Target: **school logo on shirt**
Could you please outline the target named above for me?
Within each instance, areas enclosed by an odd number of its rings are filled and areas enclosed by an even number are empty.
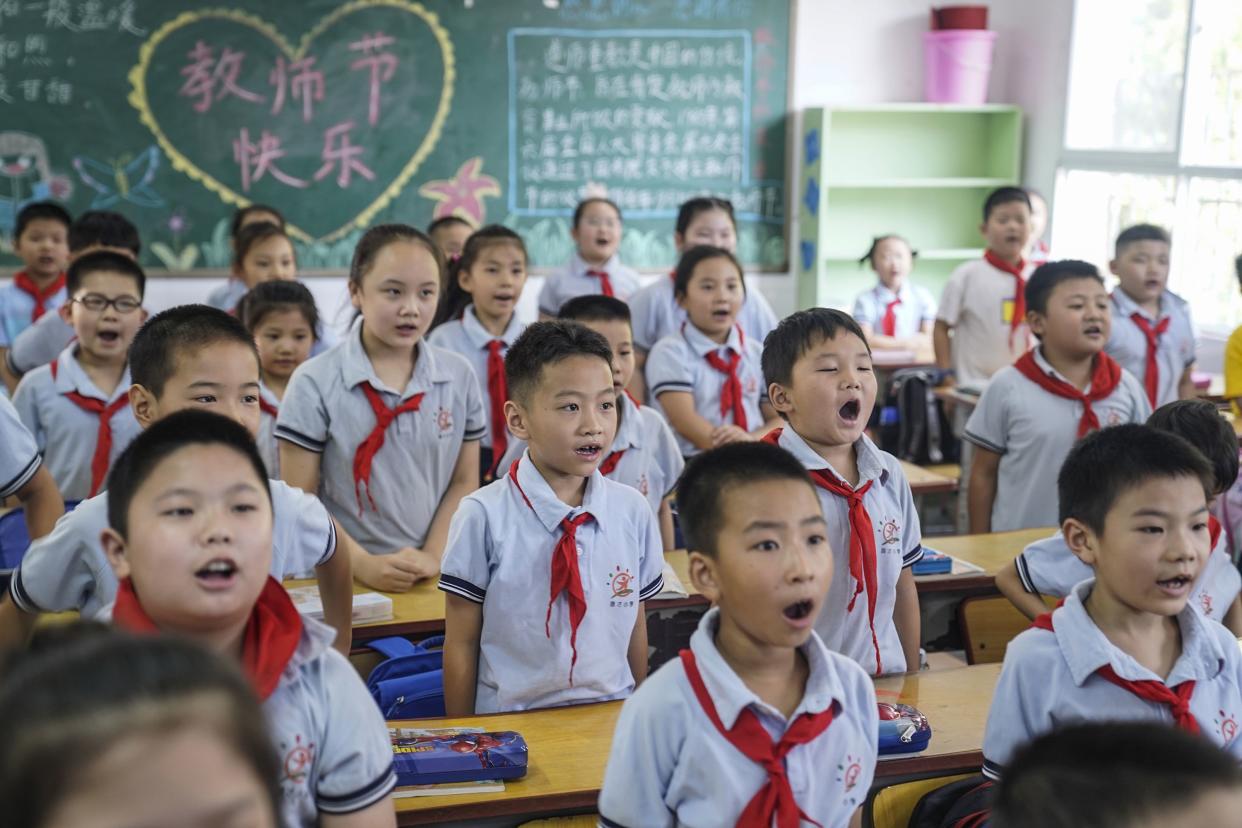
[[[899,543],[900,539],[901,529],[900,525],[896,519],[891,517],[883,520],[881,528],[882,545],[891,545]]]
[[[755,396],[758,392],[758,386],[757,381],[754,376],[748,376],[743,384],[743,388],[744,394],[748,397]]]
[[[838,775],[837,780],[844,785],[843,793],[848,794],[857,786],[862,769],[860,760],[848,753],[843,762],[838,765]],[[855,798],[851,797],[846,801],[852,804]]]
[[[1205,617],[1211,617],[1213,609],[1213,603],[1211,595],[1206,592],[1201,592],[1199,596],[1201,609]]]
[[[627,568],[617,565],[608,576],[607,585],[611,591],[609,607],[631,607],[635,605],[634,600],[625,600],[634,594],[632,587],[633,575]]]
[[[1219,718],[1214,720],[1218,734],[1221,738],[1224,746],[1229,746],[1236,737],[1238,733],[1238,724],[1235,717],[1232,713],[1227,713],[1223,710],[1218,710]]]
[[[1015,299],[1007,299],[1002,301],[1001,312],[1001,321],[1006,325],[1011,325],[1013,319],[1015,308]]]
[[[313,763],[315,744],[311,742],[303,744],[301,735],[297,734],[292,747],[282,741],[281,749],[284,753],[282,764],[284,776],[284,781],[300,786],[305,782],[310,768]]]
[[[440,407],[436,416],[436,423],[439,428],[441,437],[446,436],[452,432],[453,428],[453,418],[451,412],[444,407]]]
[[[1107,422],[1107,426],[1115,426],[1122,423],[1122,415],[1116,410],[1112,410],[1108,412]]]
[[[647,476],[644,474],[640,476],[638,483],[638,490],[644,497],[648,495],[649,491],[649,485]]]

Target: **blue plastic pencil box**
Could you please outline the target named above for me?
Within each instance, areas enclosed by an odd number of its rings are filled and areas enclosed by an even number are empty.
[[[886,755],[916,753],[926,749],[932,736],[932,731],[926,718],[918,709],[901,703],[878,702],[879,724],[878,752],[881,756]]]
[[[511,731],[485,733],[441,731],[415,732],[408,736],[396,736],[393,740],[394,766],[399,786],[420,785],[512,779],[524,776],[527,772],[528,748],[521,734]]]

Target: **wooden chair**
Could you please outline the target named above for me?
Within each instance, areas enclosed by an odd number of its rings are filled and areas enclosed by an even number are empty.
[[[1003,596],[966,598],[959,606],[959,620],[964,640],[968,665],[1002,662],[1009,641],[1028,628],[1032,623]],[[1055,602],[1045,597],[1045,601],[1051,610]]]
[[[875,793],[866,811],[865,824],[875,828],[907,828],[912,814],[919,801],[928,793],[940,787],[971,775],[972,774],[928,778],[890,786],[881,789]]]

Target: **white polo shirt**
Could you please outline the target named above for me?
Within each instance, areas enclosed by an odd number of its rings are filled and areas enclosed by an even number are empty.
[[[13,375],[19,377],[39,366],[52,362],[76,337],[75,330],[56,313],[45,313],[42,317],[19,334],[14,340],[5,357],[7,366]]]
[[[682,324],[687,321],[686,311],[676,302],[673,273],[666,277],[659,277],[636,292],[628,301],[631,313],[631,323],[635,345],[644,351],[650,351],[661,338],[677,334]],[[736,319],[747,338],[762,344],[767,336],[777,325],[779,320],[764,296],[758,289],[748,285],[742,307]]]
[[[281,806],[282,825],[312,827],[320,824],[320,814],[345,815],[367,808],[388,796],[396,783],[391,746],[384,718],[350,661],[332,648],[335,631],[322,623],[302,615],[303,635],[275,690],[262,705],[281,766]]]
[[[428,341],[433,346],[456,353],[464,357],[470,364],[478,383],[488,424],[488,431],[482,439],[482,445],[490,449],[494,443],[490,430],[491,395],[488,383],[488,363],[490,342],[499,339],[504,344],[499,353],[503,357],[525,329],[526,325],[518,320],[516,314],[512,316],[503,334],[498,337],[489,333],[478,319],[474,307],[469,305],[460,319],[446,321],[429,334]],[[505,401],[500,400],[502,407]],[[509,441],[516,439],[510,436]]]
[[[116,599],[117,581],[101,545],[101,534],[109,526],[107,491],[85,501],[59,519],[51,533],[33,542],[12,578],[10,592],[16,605],[27,613],[79,610],[85,619],[98,618]],[[279,580],[301,576],[327,561],[335,553],[337,540],[335,528],[324,506],[314,497],[279,480],[270,480],[273,514],[271,575]]]
[[[0,475],[0,499],[14,496],[30,482],[42,464],[42,459],[34,438],[22,423],[11,402],[4,395],[0,394]]]
[[[259,431],[256,438],[256,445],[271,477],[279,478],[279,451],[278,444],[275,434],[275,427],[281,402],[271,390],[261,381],[260,386],[261,413]]]
[[[550,275],[546,278],[538,298],[538,306],[540,313],[553,317],[557,316],[562,305],[570,299],[580,296],[603,294],[600,278],[586,275],[588,270],[599,270],[608,274],[615,298],[625,301],[638,290],[641,283],[637,272],[621,263],[618,254],[614,254],[603,266],[589,266],[576,250],[568,265],[563,269]]]
[[[205,303],[211,307],[230,312],[234,311],[237,305],[249,290],[244,281],[236,277],[230,277],[224,284],[217,287],[208,294]]]
[[[897,584],[903,569],[923,558],[920,521],[910,488],[897,458],[881,450],[865,434],[855,444],[860,481],[854,490],[872,482],[862,501],[873,525],[877,564],[877,589],[874,625],[884,674],[902,673],[908,668],[893,618]],[[849,570],[850,532],[848,500],[821,487],[815,486],[828,526],[828,538],[834,555],[834,573],[826,600],[814,628],[829,649],[846,655],[874,676],[878,672],[865,594],[859,594],[852,612],[847,608],[858,584]],[[838,480],[844,479],[787,424],[782,430],[777,444],[795,456],[807,470],[825,470]]]
[[[50,364],[35,368],[23,377],[14,394],[13,403],[24,423],[34,436],[62,495],[66,500],[79,501],[90,497],[92,484],[92,459],[98,441],[101,415],[85,410],[65,396],[75,392],[86,398],[102,402],[105,406],[120,405],[111,418],[112,448],[109,457],[109,469],[119,455],[142,430],[128,404],[128,394],[131,383],[128,366],[111,395],[101,392],[78,362],[75,345],[63,350],[55,362],[55,375]]]
[[[475,710],[479,714],[625,698],[636,686],[627,659],[628,646],[643,602],[662,591],[663,552],[657,522],[646,501],[635,490],[594,473],[588,478],[582,506],[572,508],[559,500],[526,453],[517,467],[517,486],[508,474],[464,498],[452,520],[438,587],[483,606]],[[587,608],[577,633],[577,658],[571,686],[569,678],[572,657],[568,603],[562,593],[553,603],[548,637],[545,633],[553,549],[563,534],[560,522],[586,512],[595,517],[577,528],[578,562]]]
[[[1132,318],[1132,314],[1138,313],[1154,328],[1166,317],[1170,320],[1168,328],[1157,340],[1156,360],[1158,375],[1156,407],[1178,400],[1179,381],[1186,369],[1195,362],[1195,335],[1188,303],[1178,295],[1166,290],[1161,297],[1161,313],[1159,318],[1154,318],[1118,287],[1111,294],[1112,323],[1106,351],[1145,386],[1147,343],[1146,335]]]
[[[1010,365],[1028,349],[1031,341],[1029,330],[1024,322],[1011,334],[1011,326],[1017,293],[1015,277],[989,264],[984,258],[964,263],[954,270],[943,291],[936,318],[953,327],[951,354],[958,385],[982,388],[997,371]],[[1025,276],[1031,275],[1029,266]]]
[[[713,724],[692,688],[680,658],[665,663],[624,703],[615,731],[599,801],[600,825],[651,828],[659,826],[718,826],[734,824],[748,803],[768,782],[768,774],[731,744]],[[790,719],[751,692],[714,646],[720,610],[714,607],[704,615],[689,644],[704,686],[724,727],[732,729],[742,711],[750,708],[775,743],[798,716],[833,709],[834,717],[828,728],[812,741],[793,747],[785,757],[785,769],[800,810],[827,828],[844,828],[866,798],[874,777],[879,723],[873,684],[858,665],[827,647],[814,633],[800,648],[810,668],[802,698]]]
[[[762,346],[734,326],[725,345],[716,343],[691,324],[685,323],[679,332],[660,340],[650,352],[645,370],[649,396],[657,410],[664,413],[658,397],[667,391],[692,393],[696,412],[713,425],[733,424],[732,417],[720,413],[720,396],[727,377],[708,363],[706,356],[714,351],[727,361],[730,351],[742,354],[737,371],[743,393],[743,405],[747,420],[747,430],[757,429],[765,422],[759,404],[768,397],[761,367]],[[677,441],[683,456],[690,457],[701,452],[692,442],[677,434]]]
[[[854,302],[852,315],[859,324],[870,325],[876,333],[883,335],[882,324],[888,304],[896,299],[900,299],[900,303],[894,307],[896,325],[893,337],[908,338],[918,335],[925,323],[935,322],[937,308],[936,301],[928,289],[913,284],[907,279],[897,293],[879,283],[857,295]]]
[[[9,347],[18,335],[32,325],[32,317],[36,307],[34,297],[17,287],[15,283],[11,282],[0,288],[0,347]],[[62,287],[44,301],[45,315],[56,315],[56,310],[67,300],[66,288]]]
[[[1050,730],[1075,722],[1108,720],[1160,722],[1172,726],[1169,707],[1144,700],[1096,674],[1097,669],[1109,664],[1121,679],[1158,681],[1172,688],[1189,679],[1196,682],[1190,706],[1204,736],[1236,757],[1242,757],[1242,740],[1237,739],[1242,708],[1242,659],[1237,640],[1228,630],[1188,606],[1176,617],[1181,631],[1182,651],[1167,678],[1162,679],[1110,642],[1091,619],[1083,604],[1094,586],[1093,580],[1077,585],[1053,615],[1054,632],[1031,628],[1010,642],[991,705],[983,740],[984,774],[998,780],[1017,749]]]
[[[980,398],[964,429],[965,440],[1001,455],[991,528],[993,532],[1058,525],[1057,474],[1077,438],[1078,424],[1083,412],[1083,403],[1051,394],[1010,365],[996,373]],[[1118,387],[1106,398],[1091,404],[1102,427],[1128,423],[1144,423],[1152,411],[1140,381],[1123,369]],[[1040,347],[1033,351],[1036,364],[1050,376],[1068,383],[1044,358]]]
[[[422,548],[439,504],[451,481],[463,442],[481,439],[488,429],[478,385],[465,358],[419,341],[414,372],[402,392],[388,387],[378,378],[361,342],[362,318],[358,318],[342,342],[298,367],[288,384],[277,422],[276,437],[322,455],[319,493],[331,513],[362,546],[373,554],[386,554],[407,546]],[[370,382],[390,410],[417,394],[424,394],[419,410],[398,415],[387,428],[383,445],[372,460],[369,485],[361,486],[361,515],[353,472],[354,453],[376,427],[376,416],[361,387]]]

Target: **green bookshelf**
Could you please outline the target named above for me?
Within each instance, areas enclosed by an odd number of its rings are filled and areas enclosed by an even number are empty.
[[[849,307],[855,295],[873,283],[873,272],[856,262],[876,234],[895,232],[907,237],[919,252],[913,278],[937,296],[953,270],[961,263],[981,255],[980,210],[987,193],[998,186],[1018,183],[1020,177],[1022,114],[1017,107],[1000,105],[966,106],[925,104],[893,104],[860,107],[811,109],[804,112],[801,142],[799,245],[796,254],[799,305]]]

